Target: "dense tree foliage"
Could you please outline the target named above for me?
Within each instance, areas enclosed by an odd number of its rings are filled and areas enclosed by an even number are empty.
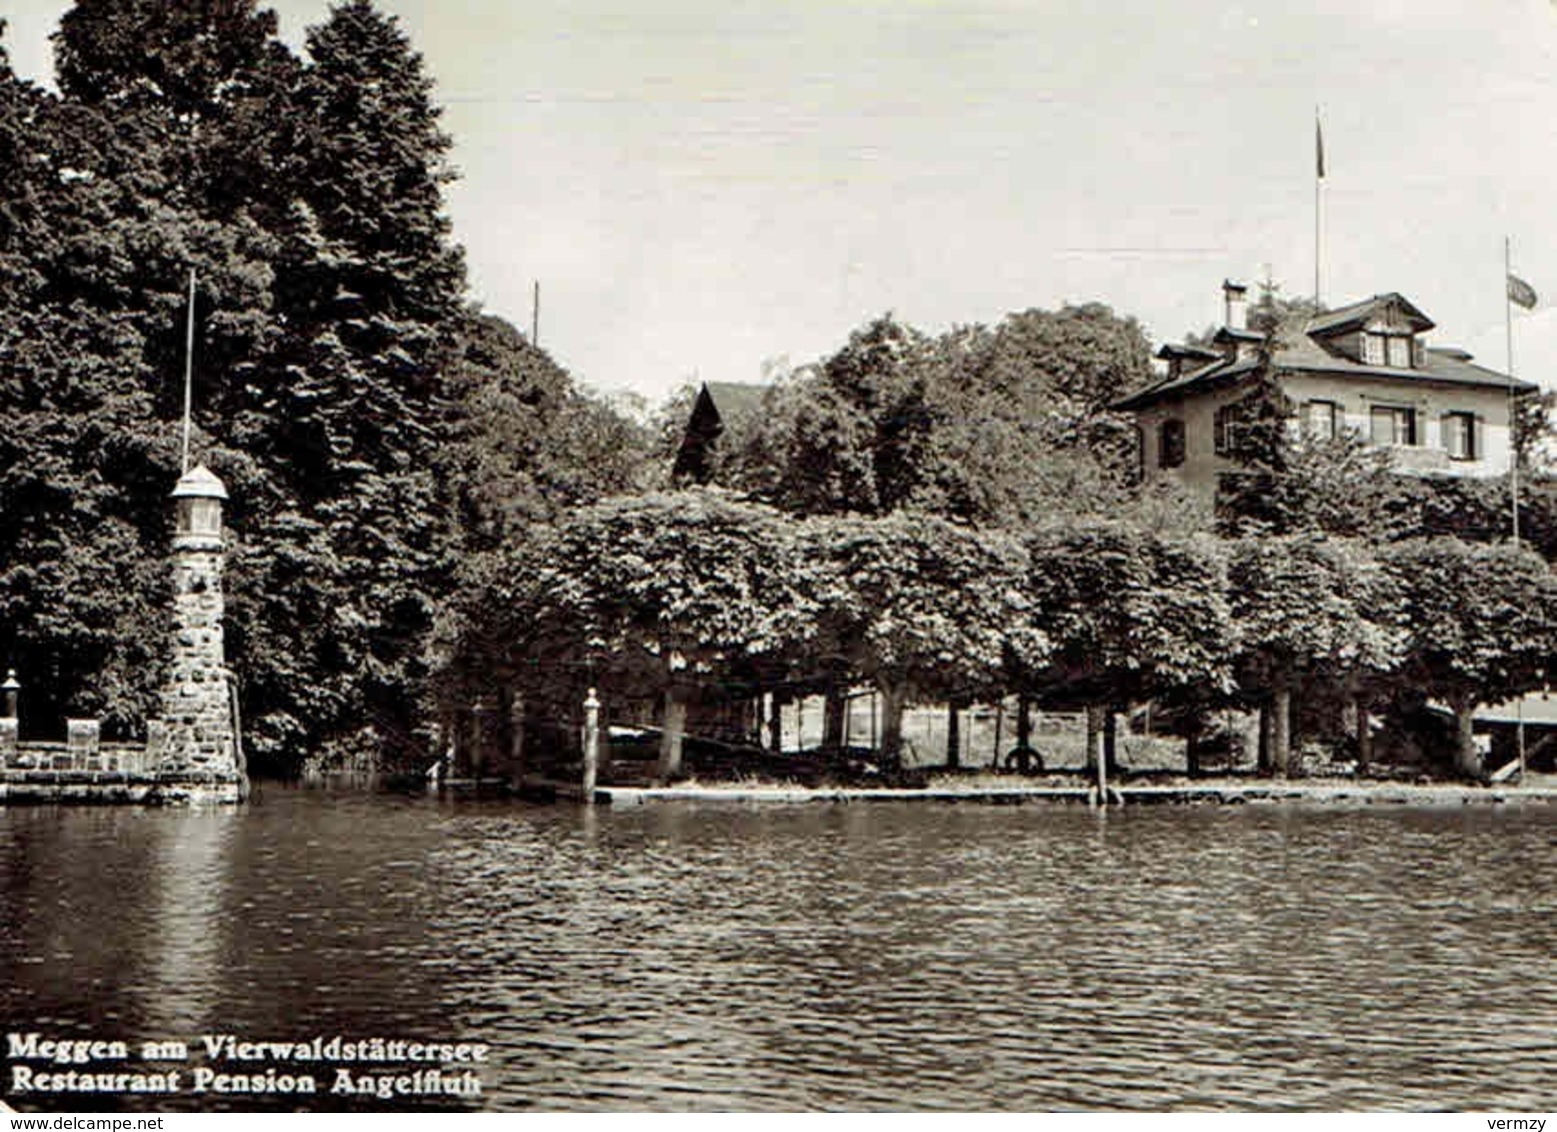
[[[1364,545],[1318,536],[1246,539],[1234,544],[1228,571],[1233,614],[1243,634],[1239,664],[1241,682],[1266,706],[1272,721],[1269,749],[1270,769],[1280,776],[1289,773],[1294,695],[1317,683],[1342,685],[1396,669],[1401,662],[1404,645],[1399,597],[1392,589],[1393,577],[1383,570]]]
[[[742,435],[728,439],[718,478],[791,511],[807,514],[850,513],[878,515],[909,508],[979,523],[1028,523],[1057,508],[1071,512],[1112,510],[1124,503],[1133,454],[1133,433],[1125,420],[1108,409],[1111,402],[1149,373],[1147,342],[1138,325],[1097,303],[1053,312],[1031,310],[1009,316],[993,330],[979,326],[957,328],[938,337],[927,336],[887,314],[856,330],[841,349],[812,367],[803,367],[772,391],[760,418]]]
[[[50,730],[64,714],[103,714],[117,731],[136,733],[151,705],[163,643],[169,490],[177,474],[188,277],[198,276],[195,457],[225,478],[232,493],[229,656],[239,677],[248,751],[258,771],[293,771],[306,759],[380,757],[423,747],[436,621],[445,614],[463,552],[522,531],[528,519],[622,482],[637,439],[610,411],[582,396],[547,359],[464,307],[464,267],[442,207],[449,146],[422,62],[395,21],[362,0],[337,5],[296,56],[276,36],[276,17],[248,0],[79,0],[63,17],[57,37],[58,96],[0,73],[0,392],[8,424],[0,449],[0,652],[23,673],[28,728]]]
[[[1472,776],[1484,769],[1472,741],[1471,722],[1476,705],[1503,702],[1545,685],[1557,644],[1557,587],[1548,564],[1530,551],[1507,544],[1475,544],[1452,538],[1406,541],[1389,548],[1385,560],[1402,597],[1398,612],[1409,633],[1403,669],[1414,685],[1451,707],[1458,721],[1457,767]]]

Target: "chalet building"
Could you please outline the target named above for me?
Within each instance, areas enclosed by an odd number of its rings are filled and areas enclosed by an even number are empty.
[[[1348,431],[1370,444],[1389,449],[1401,471],[1427,475],[1490,476],[1506,473],[1511,463],[1510,398],[1534,392],[1538,387],[1473,363],[1465,350],[1428,346],[1426,336],[1435,323],[1405,297],[1391,291],[1316,316],[1288,341],[1277,342],[1271,371],[1296,411],[1289,427],[1314,438],[1334,438]],[[1148,481],[1172,478],[1191,486],[1215,489],[1219,473],[1233,470],[1246,401],[1260,372],[1263,335],[1248,328],[1246,287],[1230,282],[1224,284],[1225,319],[1207,348],[1166,344],[1157,355],[1168,365],[1165,377],[1115,404],[1134,415],[1139,429],[1142,472]]]

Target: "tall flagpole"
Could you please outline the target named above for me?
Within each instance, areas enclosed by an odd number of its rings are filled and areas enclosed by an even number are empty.
[[[1321,266],[1322,262],[1321,221],[1321,194],[1322,184],[1325,177],[1325,166],[1321,119],[1319,107],[1315,107],[1315,152],[1314,211],[1314,304],[1317,312],[1321,302]]]
[[[1519,452],[1517,422],[1517,403],[1515,369],[1513,346],[1513,277],[1511,267],[1511,238],[1505,235],[1505,287],[1506,365],[1508,380],[1511,516],[1512,543],[1517,546],[1520,540],[1519,500]],[[1520,783],[1524,783],[1526,767],[1526,750],[1523,714],[1523,694],[1516,701],[1516,745]]]
[[[1517,423],[1517,404],[1513,338],[1511,248],[1511,239],[1505,235],[1505,288],[1506,356],[1507,364],[1510,462],[1511,518],[1512,541],[1517,544],[1520,538],[1519,505],[1519,461]]]
[[[196,278],[195,270],[191,268],[189,276],[188,301],[186,321],[186,356],[183,421],[182,430],[182,474],[188,474],[190,462],[190,444],[192,409],[192,365],[195,329],[195,300]]]

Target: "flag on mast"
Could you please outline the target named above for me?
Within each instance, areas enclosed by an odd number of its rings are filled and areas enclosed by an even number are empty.
[[[1532,285],[1510,272],[1507,276],[1507,296],[1512,303],[1526,310],[1533,310],[1538,304],[1538,296]]]

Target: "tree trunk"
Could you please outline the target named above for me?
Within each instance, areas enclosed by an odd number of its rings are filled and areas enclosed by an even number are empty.
[[[1274,689],[1272,696],[1271,758],[1273,774],[1284,779],[1290,775],[1291,753],[1291,704],[1292,700],[1290,688],[1283,682]]]
[[[948,769],[960,769],[960,758],[961,736],[960,722],[961,710],[957,704],[953,703],[948,705],[946,764]]]
[[[1112,773],[1117,773],[1119,764],[1117,754],[1117,712],[1111,707],[1105,710],[1103,720],[1103,750],[1107,769]]]
[[[465,730],[467,738],[468,759],[471,778],[479,783],[485,764],[485,741],[483,723],[483,711],[479,702],[473,702],[467,716]]]
[[[1200,740],[1203,728],[1203,723],[1199,716],[1194,716],[1188,722],[1185,743],[1186,772],[1189,777],[1194,778],[1201,776]]]
[[[1480,779],[1484,772],[1481,756],[1475,745],[1473,728],[1475,705],[1474,701],[1462,699],[1451,702],[1456,722],[1455,769],[1467,778]]]
[[[526,772],[526,756],[525,701],[522,695],[517,695],[510,686],[505,685],[499,695],[504,707],[503,718],[506,722],[506,749],[510,780],[516,786],[522,782]]]
[[[1261,702],[1258,711],[1257,773],[1267,777],[1272,774],[1272,748],[1273,714],[1268,703]]]
[[[656,776],[664,783],[682,775],[683,745],[687,714],[685,691],[673,685],[666,689],[662,727],[660,758]]]
[[[780,754],[782,750],[782,703],[777,693],[770,693],[768,706],[769,718],[769,730],[770,750],[775,754]]]
[[[822,742],[823,749],[830,752],[836,752],[844,746],[845,717],[848,709],[847,689],[841,688],[835,680],[827,685],[824,700],[824,718]]]
[[[1003,733],[1004,702],[1003,698],[995,704],[994,748],[991,768],[997,770],[1001,768],[1003,755],[1002,747]]]
[[[906,700],[905,689],[900,685],[883,681],[878,683],[881,697],[880,756],[883,765],[894,770],[902,767],[902,726]]]
[[[1025,695],[1018,696],[1016,729],[1017,735],[1016,742],[1018,749],[1025,750],[1031,746],[1032,723],[1031,714],[1031,700]]]
[[[1360,777],[1368,772],[1372,758],[1371,716],[1368,707],[1364,701],[1359,699],[1355,702],[1356,730],[1357,773]]]

